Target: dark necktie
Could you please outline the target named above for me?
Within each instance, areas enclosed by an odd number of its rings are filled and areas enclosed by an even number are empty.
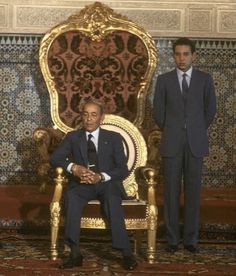
[[[184,101],[185,103],[186,101],[187,95],[189,87],[188,86],[186,78],[187,74],[185,73],[181,76],[183,76],[182,83],[182,94]]]
[[[94,136],[91,134],[89,134],[88,137],[88,165],[89,169],[95,172],[98,172],[98,166],[97,155],[96,148],[92,140],[90,139]]]

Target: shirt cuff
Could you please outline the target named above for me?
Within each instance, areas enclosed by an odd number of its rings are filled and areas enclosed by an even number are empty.
[[[72,173],[71,169],[74,164],[75,163],[70,163],[67,167],[67,171],[72,174]]]
[[[105,179],[104,182],[109,181],[111,178],[109,175],[103,172],[100,173],[104,176]]]

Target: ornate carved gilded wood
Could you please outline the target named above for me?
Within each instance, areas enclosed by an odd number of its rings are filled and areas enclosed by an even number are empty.
[[[138,199],[139,199],[138,186],[135,177],[135,172],[137,168],[141,167],[146,165],[147,159],[147,148],[146,143],[143,137],[139,131],[134,124],[123,118],[119,116],[113,115],[109,115],[107,114],[102,124],[102,128],[109,130],[115,131],[121,134],[123,138],[123,143],[125,151],[127,158],[127,162],[129,171],[129,175],[124,181],[124,186],[127,194]]]
[[[153,40],[145,30],[129,20],[125,17],[118,14],[108,7],[98,2],[91,5],[87,6],[77,14],[70,17],[64,22],[51,29],[42,39],[40,47],[40,66],[50,94],[52,119],[55,125],[64,132],[71,130],[81,121],[79,110],[82,103],[89,97],[99,99],[106,103],[105,108],[106,113],[114,114],[122,116],[130,120],[139,128],[143,122],[145,101],[149,87],[157,62],[157,57],[155,45]]]

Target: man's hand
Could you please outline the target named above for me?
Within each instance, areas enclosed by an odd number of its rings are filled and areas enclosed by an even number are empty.
[[[89,170],[85,167],[80,165],[74,164],[73,163],[71,170],[72,174],[77,177],[79,178],[83,177],[81,176],[83,175]]]
[[[101,181],[101,175],[98,173],[94,173],[90,179],[89,180],[88,184],[95,184]]]
[[[83,174],[82,174],[80,183],[93,184],[95,184],[99,182],[100,180],[101,182],[101,178],[100,174],[94,172],[90,170],[88,170]]]
[[[80,178],[80,183],[93,184],[95,184],[102,180],[100,174],[96,173],[85,167],[80,165],[74,164],[71,169],[72,172],[74,176],[76,176]]]

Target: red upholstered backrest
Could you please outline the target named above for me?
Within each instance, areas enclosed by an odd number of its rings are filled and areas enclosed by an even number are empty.
[[[55,38],[49,48],[47,57],[49,69],[55,83],[55,87],[58,93],[59,117],[63,123],[72,128],[79,124],[81,120],[79,111],[83,102],[89,98],[98,99],[102,101],[105,105],[105,113],[119,115],[133,122],[137,114],[138,96],[139,89],[148,68],[148,53],[146,47],[140,37],[127,31],[122,30],[112,31],[107,34],[101,41],[94,41],[84,33],[76,30],[71,30],[61,34]]]
[[[88,98],[100,100],[104,105],[106,114],[118,115],[127,119],[140,129],[144,120],[145,110],[145,102],[156,66],[157,62],[157,53],[154,40],[144,29],[120,14],[117,13],[107,6],[99,2],[86,6],[86,7],[51,29],[44,36],[40,44],[39,59],[40,65],[48,90],[50,96],[51,110],[51,114],[55,127],[65,133],[80,125],[81,121],[80,112],[80,107]]]

